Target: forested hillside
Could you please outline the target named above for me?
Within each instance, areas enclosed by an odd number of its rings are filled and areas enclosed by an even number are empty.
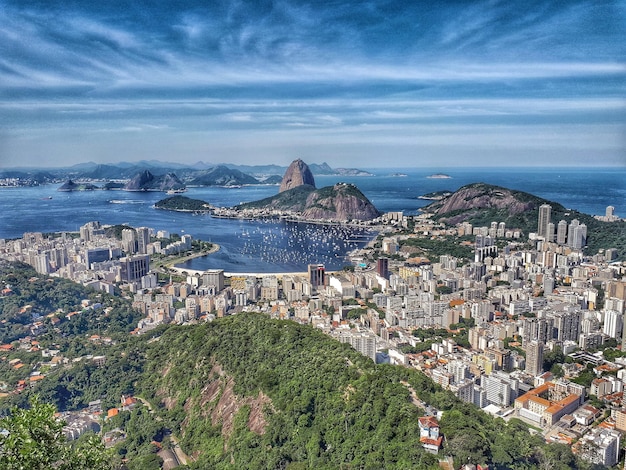
[[[575,468],[575,461],[568,447],[544,444],[540,436],[531,436],[523,423],[492,418],[471,405],[459,402],[452,394],[441,389],[420,372],[396,366],[376,365],[350,348],[312,328],[287,321],[273,320],[262,314],[241,314],[203,325],[169,328],[149,349],[139,392],[155,405],[169,427],[180,436],[183,449],[198,460],[190,464],[192,468],[380,468],[436,468],[437,458],[423,450],[419,440],[418,418],[426,413],[411,398],[412,391],[423,401],[444,412],[440,428],[446,439],[444,453],[455,457],[455,461],[498,464],[502,468],[532,468],[542,462],[557,468]]]
[[[283,320],[274,320],[263,314],[240,314],[200,325],[163,327],[139,338],[127,334],[138,319],[126,299],[103,294],[62,279],[45,278],[24,265],[1,264],[0,281],[6,292],[0,302],[5,341],[23,337],[33,325],[35,315],[46,330],[37,336],[38,348],[57,348],[69,361],[61,367],[49,369],[44,380],[4,399],[0,409],[6,411],[11,404],[25,405],[33,393],[62,411],[83,409],[92,401],[101,399],[104,411],[118,405],[121,395],[134,395],[151,404],[152,413],[143,406],[121,412],[103,425],[105,430],[126,429],[127,438],[115,446],[115,461],[123,456],[131,469],[159,468],[158,448],[176,445],[168,436],[175,436],[190,459],[188,466],[198,469],[281,468],[436,468],[438,457],[424,451],[421,444],[418,418],[434,410],[442,410],[441,431],[445,438],[442,454],[453,456],[456,462],[486,463],[502,468],[576,468],[577,464],[568,446],[546,445],[540,436],[529,434],[525,425],[516,419],[504,423],[459,400],[418,371],[396,366],[378,365],[315,328]],[[20,349],[9,353],[4,362],[15,356],[34,367],[41,354]],[[3,367],[4,380],[11,384],[19,377],[13,368]],[[90,340],[93,333],[113,335],[107,343]],[[86,358],[99,354],[107,358],[104,368]]]

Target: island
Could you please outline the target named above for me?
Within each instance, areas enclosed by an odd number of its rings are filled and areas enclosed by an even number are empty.
[[[428,193],[417,197],[419,198],[417,199],[428,200],[437,201],[441,200],[446,197],[450,196],[452,193],[452,191],[442,190],[441,191],[437,191]]]
[[[452,177],[446,174],[441,173],[438,173],[434,174],[427,176],[427,178],[432,179],[448,179],[452,178]]]
[[[212,209],[211,205],[207,202],[202,200],[190,198],[185,196],[175,196],[163,199],[155,203],[154,208],[180,212],[209,213]]]

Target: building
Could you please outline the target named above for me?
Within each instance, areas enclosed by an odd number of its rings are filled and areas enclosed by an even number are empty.
[[[609,310],[605,312],[605,318],[603,330],[603,333],[612,338],[621,338],[621,335],[623,327],[623,316],[620,312],[613,310]]]
[[[526,354],[526,364],[525,371],[530,374],[534,376],[542,375],[541,374],[543,371],[543,344],[536,340],[532,340],[525,346]]]
[[[355,349],[375,362],[376,360],[376,350],[377,336],[370,333],[362,332],[342,331],[338,338],[340,342],[350,344]]]
[[[126,257],[120,259],[120,277],[121,281],[132,282],[140,281],[142,277],[148,274],[150,269],[150,259],[149,255],[139,255]]]
[[[569,383],[565,382],[556,383],[548,382],[534,389],[515,399],[515,409],[517,414],[522,418],[539,426],[551,426],[560,420],[563,416],[573,413],[580,405],[584,400],[584,395],[579,394],[580,387],[569,387]]]
[[[513,399],[517,397],[518,386],[519,384],[517,380],[512,378],[507,374],[499,371],[494,371],[493,373],[487,376],[481,376],[481,382],[482,388],[485,390],[487,403],[506,407],[511,404]]]
[[[621,434],[617,431],[600,427],[597,427],[582,437],[577,444],[575,448],[580,458],[595,464],[599,464],[607,467],[611,467],[618,464],[621,439]]]
[[[431,453],[437,454],[441,446],[443,438],[439,432],[439,425],[437,419],[432,416],[425,416],[418,419],[420,431],[420,441],[425,450]]]
[[[389,259],[385,257],[380,257],[377,261],[377,271],[376,271],[379,276],[383,278],[388,279],[389,274],[388,265]]]
[[[202,286],[209,288],[213,288],[215,294],[221,292],[224,288],[225,277],[224,276],[224,270],[220,269],[214,269],[203,272],[202,277]]]
[[[150,242],[150,229],[147,227],[140,227],[136,229],[136,233],[137,251],[140,254],[147,254],[148,250],[148,246]]]
[[[319,287],[323,287],[325,284],[325,266],[322,264],[308,264],[308,271],[309,281],[311,285],[315,290]]]
[[[137,248],[136,231],[131,228],[127,229],[122,229],[122,247],[124,251],[128,254],[133,254],[137,252]]]
[[[539,207],[538,224],[537,235],[547,240],[548,238],[548,224],[550,223],[551,211],[551,206],[548,204],[544,204]]]
[[[566,220],[562,220],[558,223],[557,227],[556,242],[560,245],[565,245],[567,240],[567,230],[568,226]]]

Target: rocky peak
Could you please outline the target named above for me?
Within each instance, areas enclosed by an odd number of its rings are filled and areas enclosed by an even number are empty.
[[[297,159],[292,162],[288,168],[282,180],[279,191],[280,192],[286,191],[302,185],[308,185],[315,188],[315,183],[313,175],[307,164],[300,159]]]

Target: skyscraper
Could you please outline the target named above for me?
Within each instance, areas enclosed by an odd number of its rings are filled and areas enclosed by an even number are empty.
[[[559,245],[563,245],[566,243],[567,239],[567,223],[565,220],[561,220],[558,224],[557,229],[556,241]]]
[[[547,204],[544,204],[539,207],[538,226],[537,233],[539,237],[542,237],[547,240],[548,234],[548,225],[550,222],[551,210],[551,206]]]
[[[534,376],[540,375],[543,371],[543,344],[538,341],[533,340],[528,343],[526,347],[526,364],[525,371],[530,374]]]
[[[127,254],[133,254],[137,252],[136,248],[137,244],[136,237],[136,233],[134,229],[131,228],[127,229],[122,229],[122,246],[124,250]]]
[[[147,254],[147,246],[150,242],[150,229],[147,227],[140,227],[136,229],[137,245],[137,252],[141,254]]]
[[[388,258],[384,257],[382,257],[377,259],[377,274],[382,277],[384,278],[388,278]]]
[[[316,289],[320,286],[324,286],[325,280],[325,268],[323,264],[309,264],[308,267],[309,281],[314,289]]]

